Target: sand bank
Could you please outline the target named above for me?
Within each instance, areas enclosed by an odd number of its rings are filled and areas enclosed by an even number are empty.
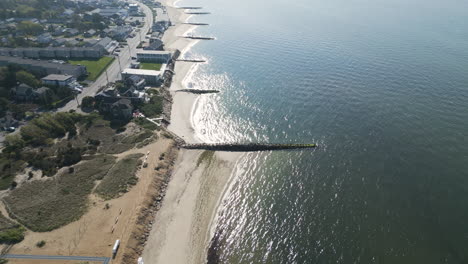
[[[206,263],[206,254],[212,235],[212,224],[220,200],[226,187],[235,164],[241,154],[235,153],[208,152],[189,150],[181,150],[161,208],[156,215],[154,224],[143,253],[144,263],[171,263],[175,264]],[[191,122],[191,118],[197,99],[200,95],[173,92],[173,98],[174,102],[172,108],[170,130],[188,142],[198,142]],[[187,21],[189,15],[184,14],[182,10],[174,8],[174,1],[169,0],[165,3],[168,8],[169,16],[177,25],[166,32],[163,40],[167,49],[178,49],[182,51],[182,56],[196,41],[178,37],[193,29],[192,25],[180,24]],[[186,88],[186,81],[195,70],[197,64],[186,62],[176,62],[175,74],[170,91]]]

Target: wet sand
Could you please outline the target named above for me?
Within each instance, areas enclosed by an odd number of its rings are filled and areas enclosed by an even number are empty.
[[[145,263],[206,263],[208,249],[213,233],[212,227],[219,202],[223,195],[236,162],[241,154],[226,152],[206,153],[200,158],[203,151],[193,150],[181,150],[161,208],[156,215],[154,224],[143,253],[143,259]],[[184,93],[177,93],[173,91],[186,88],[186,81],[195,70],[196,64],[188,62],[176,62],[175,74],[171,88],[174,102],[172,107],[170,131],[191,143],[199,142],[194,132],[191,119],[192,113],[199,95]],[[188,21],[189,15],[184,14],[182,10],[174,8],[174,1],[170,0],[165,3],[172,21],[177,26],[169,28],[163,39],[167,50],[180,49],[182,54],[198,41],[178,37],[195,28],[194,26],[180,23]]]

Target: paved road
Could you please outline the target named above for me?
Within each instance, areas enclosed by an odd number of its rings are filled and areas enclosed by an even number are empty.
[[[62,256],[40,255],[22,255],[8,254],[6,255],[2,255],[1,258],[10,259],[21,259],[42,260],[58,260],[79,261],[87,261],[98,262],[102,262],[102,264],[107,264],[110,262],[110,258],[104,257],[97,257],[75,256]]]
[[[151,9],[147,6],[138,2],[134,2],[139,4],[141,9],[145,14],[145,22],[144,27],[140,28],[140,32],[135,32],[135,37],[127,39],[128,46],[121,48],[120,54],[116,56],[116,60],[107,68],[107,75],[106,77],[106,72],[102,73],[100,77],[93,83],[89,86],[84,88],[82,93],[78,95],[78,101],[81,102],[82,98],[88,96],[94,96],[101,87],[107,85],[107,78],[108,76],[109,82],[114,82],[120,79],[120,74],[123,69],[129,67],[131,60],[131,56],[136,56],[135,51],[141,40],[144,40],[146,35],[153,23],[153,15]],[[76,100],[72,100],[63,107],[56,111],[65,112],[74,109],[78,109],[78,104]],[[118,65],[120,60],[120,66]]]

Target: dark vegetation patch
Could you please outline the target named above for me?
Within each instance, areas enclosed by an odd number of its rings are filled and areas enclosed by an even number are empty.
[[[85,116],[74,113],[58,113],[54,114],[44,114],[34,119],[22,128],[19,134],[7,136],[5,143],[6,147],[0,154],[0,190],[9,189],[12,185],[14,176],[20,172],[27,166],[31,166],[42,171],[44,176],[54,176],[60,168],[73,165],[79,162],[86,156],[98,154],[114,154],[121,153],[135,147],[138,144],[154,136],[151,131],[145,130],[134,135],[125,135],[112,128],[109,121],[104,120],[98,115],[91,115]]]
[[[207,162],[207,166],[208,165],[210,164],[215,152],[214,151],[206,150],[202,153],[201,153],[197,161],[197,167],[199,167],[203,162]]]
[[[145,129],[153,131],[158,130],[160,130],[160,127],[153,123],[149,121],[145,118],[136,118],[132,121],[136,124]]]
[[[103,178],[114,164],[115,158],[111,156],[104,155],[100,155],[76,165],[72,173],[68,170],[66,170],[55,177],[44,180],[29,182],[14,190],[4,199],[11,216],[15,218],[21,223],[33,231],[44,232],[52,230],[79,219],[87,211],[87,206],[88,196],[91,192],[94,186],[95,181]]]
[[[24,235],[25,229],[20,225],[10,220],[0,213],[0,243],[17,243],[23,240],[24,239]]]

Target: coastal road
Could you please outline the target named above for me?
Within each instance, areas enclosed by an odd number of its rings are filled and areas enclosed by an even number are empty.
[[[101,262],[102,264],[106,264],[110,263],[110,258],[106,257],[97,257],[75,256],[64,256],[42,255],[24,255],[6,254],[8,255],[4,255],[0,256],[1,258],[8,259],[21,259],[42,260],[56,260],[77,261],[82,261]]]
[[[135,37],[127,39],[128,46],[122,47],[118,56],[115,56],[115,60],[107,69],[107,76],[105,71],[90,86],[84,88],[82,93],[81,93],[76,97],[80,103],[82,99],[87,96],[94,96],[99,90],[103,86],[107,85],[107,77],[110,82],[114,82],[120,79],[121,71],[129,66],[131,61],[131,57],[136,55],[136,50],[141,40],[144,40],[146,35],[151,27],[153,23],[153,15],[151,9],[147,6],[143,4],[138,2],[133,2],[140,5],[141,10],[145,13],[145,22],[144,27],[140,28],[140,32],[135,32]],[[76,100],[72,100],[63,107],[58,109],[57,111],[62,112],[66,112],[70,110],[78,108],[78,104]]]

